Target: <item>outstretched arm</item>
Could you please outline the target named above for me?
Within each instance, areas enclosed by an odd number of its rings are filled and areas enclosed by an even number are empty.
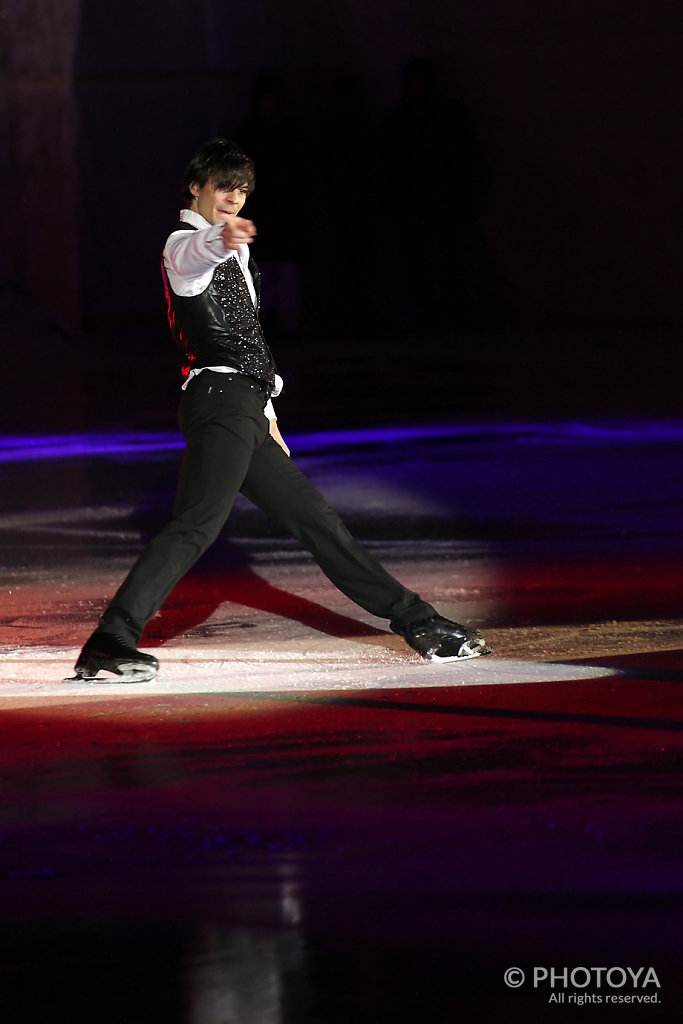
[[[218,224],[194,231],[184,230],[174,231],[167,240],[164,252],[164,259],[173,290],[178,294],[185,294],[188,286],[192,290],[195,283],[202,290],[218,265],[226,260],[233,250],[238,250],[241,244],[251,242],[256,235],[254,223],[240,217],[233,217],[229,223]]]

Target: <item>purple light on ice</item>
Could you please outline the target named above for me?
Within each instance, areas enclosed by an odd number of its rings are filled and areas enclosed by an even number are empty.
[[[297,454],[309,454],[332,448],[458,438],[464,441],[495,441],[506,440],[529,444],[551,444],[558,443],[587,444],[680,443],[683,439],[683,420],[645,421],[556,422],[548,423],[475,423],[448,425],[423,425],[391,426],[294,434],[286,434],[290,445]],[[181,450],[184,446],[184,439],[176,432],[150,431],[118,431],[49,435],[0,435],[0,463],[20,462],[89,457],[123,456],[134,458],[140,455]]]

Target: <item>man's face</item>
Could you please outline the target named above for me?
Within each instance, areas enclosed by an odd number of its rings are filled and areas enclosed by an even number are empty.
[[[201,187],[195,183],[190,186],[194,201],[192,207],[211,224],[225,223],[232,217],[237,216],[245,203],[249,190],[247,184],[237,185],[227,189],[214,186],[210,181]]]

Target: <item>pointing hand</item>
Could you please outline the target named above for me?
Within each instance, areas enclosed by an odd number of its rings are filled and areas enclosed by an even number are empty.
[[[224,225],[222,233],[222,239],[226,248],[233,249],[238,249],[241,244],[250,243],[255,237],[257,232],[253,222],[241,217],[233,216]]]

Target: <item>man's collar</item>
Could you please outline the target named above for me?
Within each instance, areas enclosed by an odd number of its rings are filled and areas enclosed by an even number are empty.
[[[207,220],[197,212],[187,209],[180,210],[180,220],[191,224],[200,229],[212,226]]]

